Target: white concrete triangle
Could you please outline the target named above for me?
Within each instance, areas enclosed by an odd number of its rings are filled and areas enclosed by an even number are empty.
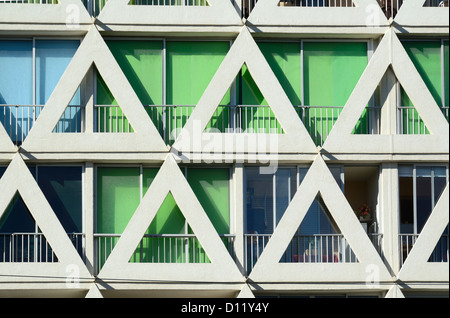
[[[117,243],[101,270],[98,277],[102,279],[129,279],[171,281],[192,281],[201,282],[205,281],[224,282],[242,282],[243,278],[232,258],[213,226],[176,162],[172,154],[168,154],[166,159]],[[195,263],[133,263],[129,262],[139,243],[152,222],[160,207],[169,192],[171,193],[186,220],[211,262],[199,264]]]
[[[0,151],[1,153],[6,152],[15,152],[18,150],[17,149],[14,145],[10,137],[1,123],[0,124]]]
[[[339,25],[350,26],[365,26],[369,27],[388,26],[388,22],[379,5],[375,0],[353,0],[355,7],[343,7],[339,8],[331,7],[316,7],[278,6],[279,1],[271,0],[259,0],[249,16],[248,20],[251,24],[261,26],[275,26],[279,25],[300,26],[305,26],[309,27],[314,26],[331,26],[335,27]]]
[[[241,20],[240,15],[233,5],[231,1],[215,0],[207,0],[209,5],[205,6],[164,5],[130,5],[130,0],[115,0],[108,2],[102,10],[98,18],[102,22],[109,25],[118,25],[122,24],[143,25],[202,25],[206,26],[211,25],[241,25]]]
[[[323,146],[325,150],[331,153],[347,152],[362,153],[434,153],[438,152],[449,153],[449,136],[448,123],[397,36],[394,31],[390,30],[384,36],[348,100]],[[390,66],[430,132],[430,135],[390,135],[386,134],[368,135],[351,134],[380,81]]]
[[[398,274],[398,278],[403,281],[438,281],[449,281],[449,262],[427,262],[437,244],[444,230],[449,224],[449,186],[448,182],[440,198],[424,226],[417,240],[411,250]]]
[[[399,285],[393,285],[389,290],[385,296],[385,298],[405,298],[404,295],[401,290],[398,286]]]
[[[238,298],[255,298],[255,297],[248,284],[245,284],[239,293],[237,297]]]
[[[337,281],[344,282],[357,281],[368,282],[368,278],[377,282],[391,280],[391,276],[368,236],[361,225],[339,186],[322,158],[319,154],[314,161],[270,239],[248,278],[255,282],[276,282],[280,281],[303,282],[318,282]],[[280,260],[304,218],[313,201],[319,192],[336,224],[347,241],[350,247],[358,259],[358,263],[281,263]]]
[[[27,151],[48,152],[125,152],[140,151],[167,152],[168,148],[164,142],[124,74],[97,29],[92,26],[68,66],[21,147]],[[128,133],[96,133],[91,131],[82,133],[53,133],[54,129],[84,78],[92,65],[96,67],[121,109],[135,131]]]
[[[34,220],[58,259],[58,262],[52,263],[39,262],[21,263],[16,262],[8,263],[0,263],[0,281],[27,281],[31,279],[37,279],[40,281],[55,281],[64,282],[76,267],[76,275],[80,283],[84,281],[92,281],[92,277],[51,207],[20,155],[16,154],[0,180],[0,219],[8,207],[11,201],[17,193],[20,195]]]
[[[299,152],[317,154],[317,148],[300,118],[269,65],[247,28],[244,26],[205,91],[172,147],[174,151],[182,152],[184,156],[189,157],[188,152],[199,153],[211,146],[216,153],[250,153],[266,155],[272,153],[295,153]],[[252,77],[274,114],[282,128],[284,133],[280,134],[274,133],[261,134],[250,132],[227,132],[223,133],[205,132],[206,127],[226,93],[232,85],[237,75],[245,63]]]
[[[94,283],[89,290],[85,297],[86,298],[103,298],[103,296],[100,291],[97,285],[97,284]]]

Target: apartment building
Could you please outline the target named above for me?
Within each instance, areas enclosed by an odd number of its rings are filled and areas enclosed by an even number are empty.
[[[360,297],[394,298],[413,297],[448,297],[449,151],[449,1],[393,0],[0,0],[0,297]]]

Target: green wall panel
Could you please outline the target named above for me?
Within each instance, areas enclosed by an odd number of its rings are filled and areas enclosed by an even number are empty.
[[[111,40],[107,42],[108,46],[125,75],[143,105],[162,105],[163,99],[163,93],[162,74],[163,70],[162,57],[162,50],[163,46],[162,41],[120,40]],[[103,132],[133,132],[133,129],[119,107],[110,107],[106,108],[102,108],[97,111],[98,120],[97,121],[98,131]],[[97,105],[118,105],[101,76],[97,74]],[[161,115],[162,111],[159,107],[156,112],[152,113],[154,116]]]
[[[441,70],[441,41],[404,41],[403,45],[406,51],[413,62],[417,70],[433,96],[438,105],[442,105]],[[402,106],[413,106],[413,105],[403,90],[402,92]]]
[[[306,127],[317,144],[321,144],[326,138],[331,130],[341,111],[354,89],[368,63],[366,42],[304,42],[303,46],[304,50],[304,105],[318,108],[306,110],[304,122]]]
[[[166,44],[167,65],[166,69],[167,75],[167,104],[172,105],[196,105],[229,50],[230,44],[226,41],[218,41],[214,42],[208,41],[168,41]],[[229,103],[229,91],[224,99],[223,103]]]
[[[259,42],[258,45],[260,49],[284,90],[284,91],[293,105],[301,105],[301,89],[302,85],[301,72],[301,67],[300,42]]]
[[[201,204],[203,208],[219,234],[225,234],[230,233],[230,210],[229,175],[229,169],[225,168],[189,168],[187,174],[187,179],[191,187]]]
[[[448,41],[444,47],[443,53],[440,39],[435,41],[403,41],[404,47],[430,92],[439,106],[442,106],[443,101],[448,106]],[[414,108],[415,107],[402,87],[401,92],[401,106],[406,106],[407,108],[402,110],[402,132],[408,134],[430,134],[419,114]],[[444,78],[444,91],[442,88],[442,78]],[[446,116],[448,121],[448,110]],[[441,64],[443,59],[444,65]]]
[[[99,167],[97,170],[97,233],[121,234],[124,230],[140,202],[140,169],[137,167],[126,167],[119,168]]]
[[[229,50],[230,43],[226,41],[167,41],[166,46],[167,63],[166,70],[167,74],[166,85],[166,101],[168,105],[183,105],[192,107],[180,107],[172,108],[168,113],[167,124],[170,128],[168,133],[181,129],[188,119],[219,67]],[[210,131],[213,127],[223,132],[228,126],[228,114],[229,110],[225,107],[218,107],[206,129]],[[229,105],[231,100],[231,94],[229,89],[221,101],[220,105]],[[166,140],[173,139],[166,135]],[[178,135],[176,131],[174,135]]]

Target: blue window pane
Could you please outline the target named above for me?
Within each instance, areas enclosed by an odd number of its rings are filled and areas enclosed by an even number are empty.
[[[79,41],[75,40],[36,40],[36,88],[36,103],[39,105],[45,105],[75,53],[79,45]],[[72,100],[71,105],[80,105],[80,94],[79,89]]]
[[[3,40],[0,43],[0,104],[19,105],[29,105],[33,104],[33,74],[32,51],[32,40],[25,41]]]
[[[0,122],[10,136],[13,142],[21,141],[30,129],[33,117],[33,108],[19,105],[33,105],[33,84],[32,41],[23,41],[5,40],[0,42],[0,106]]]

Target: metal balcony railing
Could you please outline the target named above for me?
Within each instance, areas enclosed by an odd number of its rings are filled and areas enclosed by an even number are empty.
[[[36,262],[46,263],[59,262],[51,247],[42,233],[0,233],[0,263],[8,262],[19,262],[21,263]],[[68,236],[81,257],[84,257],[83,253],[84,245],[84,234],[76,233],[70,233]]]
[[[355,7],[355,6],[352,0],[280,0],[277,6],[290,7]],[[388,19],[392,17],[393,18],[395,17],[404,1],[405,0],[377,0],[378,3]],[[257,3],[258,0],[241,0],[242,17],[248,18],[251,12]],[[424,5],[426,7],[448,7],[450,1],[446,0],[427,0]]]
[[[294,236],[280,261],[284,263],[357,263],[358,261],[355,255],[349,246],[345,238],[342,234],[317,234],[315,235],[294,235]],[[246,273],[249,274],[255,265],[272,235],[273,234],[244,234],[245,240],[244,256],[246,261],[245,266]],[[372,242],[379,253],[381,252],[381,234],[368,234]]]
[[[141,263],[209,263],[210,261],[203,248],[194,234],[146,234],[140,242],[130,260],[130,262]],[[121,235],[119,234],[94,234],[96,252],[96,273],[98,273],[104,264],[114,248]],[[220,235],[222,241],[230,253],[234,259],[234,251],[233,247],[234,235],[228,234]]]
[[[397,125],[399,134],[415,134],[419,135],[430,134],[419,114],[416,109],[412,106],[398,106],[397,109]],[[443,107],[440,107],[443,114],[449,122],[449,109],[448,105]]]
[[[430,262],[448,262],[449,256],[449,235],[444,233],[441,237],[433,251],[428,260]],[[419,236],[419,234],[400,234],[399,237],[400,261],[401,264],[403,264],[411,251]]]
[[[26,4],[58,4],[58,0],[0,0],[0,3],[9,3]]]
[[[163,6],[209,6],[208,1],[206,0],[130,0],[130,5],[144,5]]]
[[[283,130],[269,106],[255,105],[219,105],[206,128],[206,132],[267,133],[284,134]],[[195,107],[191,105],[148,105],[144,107],[162,137],[167,144],[172,144],[189,118]],[[294,106],[294,108],[317,145],[322,145],[332,128],[343,108],[342,106]],[[95,132],[133,132],[132,127],[118,105],[95,105]],[[354,134],[378,134],[380,125],[380,107],[367,107],[364,112],[354,130]]]
[[[42,105],[6,105],[2,104],[0,107],[0,123],[1,123],[15,145],[20,146],[23,142],[38,118],[44,106]],[[64,113],[55,127],[53,132],[58,133],[79,133],[84,131],[83,123],[84,121],[84,107],[77,105],[71,105],[66,108]]]

